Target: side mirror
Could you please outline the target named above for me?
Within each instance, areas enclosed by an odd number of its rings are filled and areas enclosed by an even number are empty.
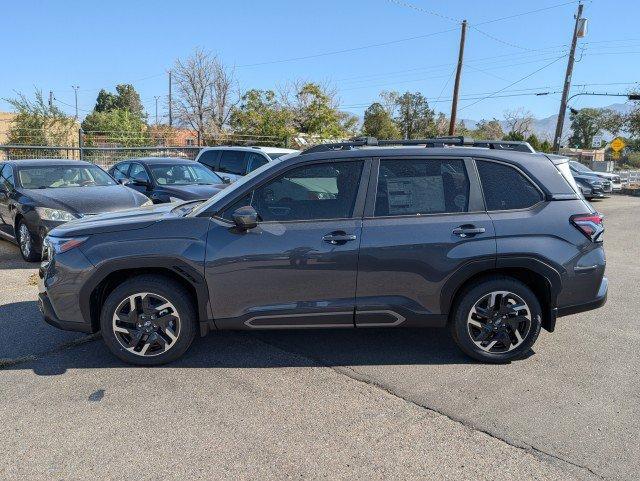
[[[244,230],[254,229],[258,224],[258,214],[254,208],[250,206],[239,207],[232,215],[233,220],[238,227]]]
[[[225,184],[229,184],[231,183],[231,179],[230,178],[225,176],[221,176],[221,178]]]
[[[146,180],[142,179],[135,179],[135,178],[129,183],[132,185],[143,187],[150,187],[150,182]]]
[[[122,179],[118,179],[118,183],[125,186],[131,184],[131,181],[129,179],[125,178],[120,178]]]

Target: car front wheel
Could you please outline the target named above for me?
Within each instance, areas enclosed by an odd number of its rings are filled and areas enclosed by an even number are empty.
[[[124,282],[109,294],[103,306],[101,316],[101,329],[103,338],[108,348],[118,357],[128,363],[147,366],[160,365],[176,360],[188,349],[196,334],[196,313],[189,294],[183,286],[171,279],[153,275],[137,277]]]
[[[36,240],[37,236],[31,233],[26,223],[22,219],[18,223],[16,233],[16,239],[18,242],[21,254],[24,260],[31,262],[35,262],[41,259],[41,249]]]
[[[461,295],[454,309],[450,327],[454,340],[464,353],[475,359],[485,362],[502,363],[523,357],[529,351],[539,335],[541,324],[541,310],[539,302],[534,293],[524,284],[512,278],[506,277],[491,277],[469,286]]]

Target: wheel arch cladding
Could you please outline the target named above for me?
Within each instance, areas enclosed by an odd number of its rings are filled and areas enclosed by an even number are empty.
[[[455,305],[464,289],[470,285],[481,280],[497,276],[504,276],[512,278],[525,284],[536,296],[540,304],[542,311],[542,326],[546,331],[553,332],[555,325],[555,297],[559,291],[555,291],[558,287],[544,274],[529,267],[521,266],[503,266],[476,272],[453,285],[449,285],[442,291],[442,305],[443,311],[448,313],[450,323],[452,309]]]
[[[100,324],[100,313],[107,296],[119,285],[126,280],[143,275],[154,275],[167,278],[179,283],[189,294],[197,313],[199,324],[207,319],[207,291],[204,279],[190,267],[173,262],[169,262],[165,265],[152,264],[146,265],[136,265],[130,262],[125,265],[112,266],[111,268],[101,270],[93,279],[89,286],[85,287],[86,292],[81,293],[81,299],[87,299],[81,307],[91,321],[93,332],[98,332]]]

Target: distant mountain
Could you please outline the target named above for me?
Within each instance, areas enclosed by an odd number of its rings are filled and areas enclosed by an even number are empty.
[[[541,140],[552,140],[554,135],[558,117],[559,115],[555,114],[548,117],[534,120],[533,126],[533,130],[536,136]],[[632,105],[627,103],[617,103],[604,107],[621,113],[627,113],[632,109]],[[462,119],[466,127],[470,129],[475,129],[478,122],[477,120],[469,119]],[[563,136],[570,134],[569,121],[568,114],[565,118],[565,123],[563,131]],[[503,130],[507,131],[507,127],[505,122],[501,121]]]

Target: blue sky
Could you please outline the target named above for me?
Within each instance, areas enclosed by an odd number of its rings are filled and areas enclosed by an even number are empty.
[[[478,26],[468,31],[461,88],[462,98],[479,98],[506,87],[524,77],[534,74],[493,97],[482,101],[460,100],[459,118],[502,118],[504,110],[523,107],[542,117],[557,113],[560,95],[500,97],[506,95],[560,90],[567,58],[561,58],[569,44],[577,2],[490,23],[483,22],[566,3],[561,0],[525,1],[451,1],[406,0],[420,9],[416,10],[402,0],[325,0],[320,2],[284,0],[223,2],[219,1],[28,1],[4,3],[0,40],[3,69],[0,98],[12,97],[17,90],[30,94],[36,86],[46,93],[52,89],[63,110],[73,114],[74,94],[71,85],[78,85],[81,117],[92,109],[99,88],[113,89],[116,83],[134,83],[151,118],[154,114],[154,96],[167,96],[167,73],[176,58],[188,56],[196,46],[215,52],[229,66],[235,65],[241,89],[268,88],[297,79],[330,82],[337,88],[343,109],[360,115],[381,90],[421,91],[437,110],[448,112],[459,39],[459,21],[463,18]],[[587,86],[583,89],[601,92],[625,92],[640,80],[640,32],[637,28],[640,4],[633,0],[608,1],[586,1],[584,16],[589,19],[589,32],[579,44],[583,51],[574,71],[573,84],[611,84]],[[573,106],[601,106],[615,103],[617,99],[578,97]],[[9,104],[0,100],[0,110],[9,110]],[[167,114],[161,100],[160,115]]]

